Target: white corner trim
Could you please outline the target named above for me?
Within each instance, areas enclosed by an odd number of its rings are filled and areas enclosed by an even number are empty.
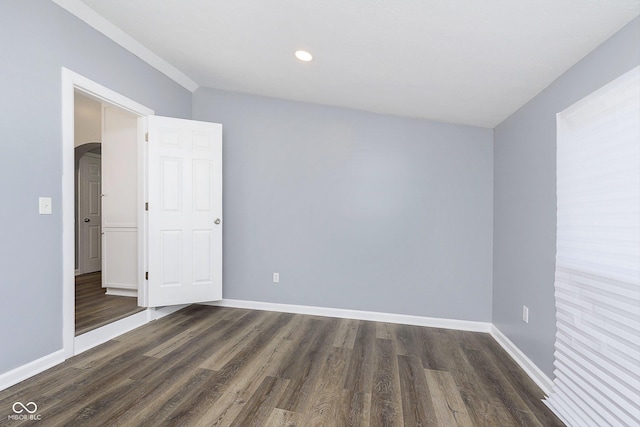
[[[547,398],[551,394],[553,387],[553,381],[539,368],[512,342],[493,324],[490,332],[492,336],[501,346],[528,375],[542,390]]]
[[[94,10],[84,3],[79,0],[54,0],[52,1],[75,16],[125,49],[129,51],[191,92],[193,92],[199,88],[198,84],[185,74],[150,50],[128,34],[100,15]]]
[[[0,375],[0,391],[5,389],[61,363],[65,360],[64,350],[61,349],[31,362],[20,366],[10,371],[4,373]]]
[[[469,321],[418,316],[412,315],[396,314],[377,312],[331,308],[252,301],[228,299],[224,299],[220,301],[206,303],[204,304],[217,306],[260,310],[302,314],[372,321],[412,325],[452,329],[479,332],[483,332],[487,333],[491,331],[491,324],[486,322]]]

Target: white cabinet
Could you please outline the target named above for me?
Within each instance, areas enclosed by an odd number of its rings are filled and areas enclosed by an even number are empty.
[[[137,296],[138,284],[138,187],[137,116],[115,107],[105,105],[103,109],[102,154],[102,233],[102,267],[103,287],[107,289],[107,294],[129,296]]]

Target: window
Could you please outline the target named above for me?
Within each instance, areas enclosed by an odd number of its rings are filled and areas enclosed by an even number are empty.
[[[553,392],[546,402],[567,424],[575,426],[640,425],[640,251],[640,67],[637,67],[557,115],[557,246],[555,288],[557,327],[555,350],[555,376]]]

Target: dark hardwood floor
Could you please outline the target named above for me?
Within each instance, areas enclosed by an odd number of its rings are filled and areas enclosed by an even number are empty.
[[[41,420],[22,424],[54,426],[149,426],[170,425],[193,426],[469,426],[555,426],[563,424],[541,402],[542,392],[488,334],[281,313],[193,305],[101,345],[0,393],[0,424],[20,425],[19,421],[6,421],[15,401],[36,403]]]
[[[75,336],[79,335],[143,310],[145,308],[137,307],[137,298],[108,295],[105,294],[105,290],[101,285],[101,272],[97,272],[76,276],[75,293]]]

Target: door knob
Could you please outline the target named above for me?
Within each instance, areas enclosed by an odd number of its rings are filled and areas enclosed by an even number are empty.
[[[220,218],[216,218],[214,222],[217,226],[218,223],[219,225],[221,221]]]
[[[83,222],[84,221],[86,223],[90,222],[90,218],[84,218]]]

